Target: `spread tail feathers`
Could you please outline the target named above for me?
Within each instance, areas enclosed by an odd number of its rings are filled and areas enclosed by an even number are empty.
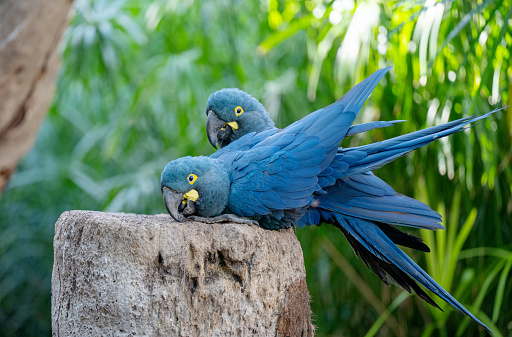
[[[399,285],[409,292],[413,291],[424,300],[435,307],[440,308],[421,288],[417,283],[431,291],[445,301],[451,306],[462,314],[467,315],[487,330],[492,333],[490,329],[464,307],[435,281],[402,251],[393,242],[378,225],[372,222],[345,216],[336,213],[324,214],[327,216],[326,221],[338,227],[344,233],[355,252],[363,261],[372,270],[387,284],[391,281]]]
[[[412,151],[428,144],[437,139],[442,138],[463,130],[467,128],[469,123],[473,123],[483,119],[504,108],[500,108],[478,117],[472,116],[428,128],[379,142],[362,146],[350,148],[340,148],[334,161],[347,162],[350,167],[342,173],[345,176],[377,169],[394,160]]]

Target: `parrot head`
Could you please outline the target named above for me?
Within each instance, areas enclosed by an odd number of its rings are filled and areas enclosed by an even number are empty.
[[[194,215],[205,217],[211,217],[220,215],[227,205],[230,191],[230,184],[228,175],[225,169],[214,160],[207,157],[184,157],[172,161],[167,164],[161,176],[161,190],[163,194],[163,198],[168,212],[176,221],[181,222],[185,220],[187,216]]]
[[[212,146],[221,148],[243,136],[251,132],[260,132],[274,127],[274,123],[269,117],[268,113],[260,102],[245,92],[235,88],[222,89],[214,93],[209,97],[206,110],[207,118],[206,129],[208,138]]]

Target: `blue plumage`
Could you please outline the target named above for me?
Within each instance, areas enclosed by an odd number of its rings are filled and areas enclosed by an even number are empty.
[[[396,123],[403,122],[406,120],[395,120],[393,121],[377,121],[356,125],[354,125],[350,127],[347,133],[347,136],[351,136],[360,133],[366,132],[375,129],[379,128],[388,127],[393,125]]]
[[[470,124],[485,118],[489,116],[500,109],[496,109],[479,117],[473,116],[460,119],[447,123],[393,138],[379,142],[362,146],[351,148],[339,149],[337,160],[341,161],[350,160],[350,168],[339,173],[345,176],[352,175],[370,170],[377,169],[394,160],[416,149],[426,145],[440,138],[445,137],[465,129]],[[357,156],[360,158],[353,161],[353,156]],[[344,160],[343,156],[351,156]]]
[[[261,104],[249,95],[237,89],[224,89],[210,96],[207,106],[207,130],[210,143],[223,147],[210,157],[188,158],[171,161],[162,174],[162,189],[169,213],[177,220],[182,221],[185,215],[196,214],[200,216],[218,217],[228,213],[257,220],[260,227],[272,229],[319,224],[324,221],[339,228],[362,260],[388,285],[391,279],[409,292],[413,290],[424,300],[437,307],[434,301],[418,286],[417,282],[440,297],[461,313],[469,316],[490,331],[487,327],[461,305],[395,245],[400,245],[428,252],[428,247],[417,237],[400,231],[394,225],[406,226],[434,230],[443,228],[440,215],[421,202],[400,194],[370,171],[436,139],[464,129],[468,123],[487,117],[491,113],[477,118],[470,117],[369,145],[346,149],[337,147],[344,137],[382,127],[387,127],[402,121],[374,122],[351,126],[360,108],[389,68],[377,71],[352,89],[335,103],[312,113],[282,130],[275,128]],[[197,181],[187,186],[184,181],[188,174],[195,174],[196,161],[211,163],[208,179],[198,173]],[[204,211],[214,203],[216,211]],[[211,179],[212,172],[224,178]],[[189,172],[183,171],[184,163],[189,165]],[[201,184],[209,179],[218,183]]]
[[[335,213],[328,213],[325,215],[327,221],[334,223],[344,232],[354,248],[356,252],[366,264],[388,284],[390,280],[386,277],[391,276],[393,280],[397,281],[399,285],[409,292],[413,290],[423,299],[432,305],[439,308],[421,288],[414,283],[409,282],[403,278],[404,274],[409,275],[413,275],[417,282],[418,282],[441,298],[462,314],[467,315],[491,332],[487,327],[464,307],[438,284],[424,271],[391,241],[381,228],[372,222],[357,218],[348,217]],[[383,263],[376,263],[375,257],[381,262]]]
[[[318,203],[318,207],[324,211],[329,211],[368,220],[377,221],[389,224],[414,227],[433,230],[445,228],[440,224],[441,216],[426,205],[416,200],[397,193],[388,185],[370,172],[366,173],[347,177],[337,180],[335,185],[328,187],[324,190],[328,193],[317,196]]]

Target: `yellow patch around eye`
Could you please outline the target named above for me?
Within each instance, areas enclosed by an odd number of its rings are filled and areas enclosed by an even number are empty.
[[[242,107],[238,106],[235,109],[235,114],[236,116],[240,116],[244,111]]]
[[[183,195],[183,198],[189,200],[193,201],[195,202],[199,197],[199,193],[194,189],[191,190]]]
[[[188,175],[187,180],[191,185],[196,181],[197,177],[195,174],[189,174],[189,177]]]
[[[235,130],[239,128],[238,123],[234,121],[233,122],[225,123],[230,126],[231,126],[232,129]]]

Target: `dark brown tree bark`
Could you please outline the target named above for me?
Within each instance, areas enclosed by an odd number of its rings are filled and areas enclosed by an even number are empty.
[[[10,176],[14,171],[19,161],[33,145],[39,127],[45,116],[53,96],[55,79],[59,65],[57,48],[63,34],[68,25],[70,9],[72,4],[71,0],[0,0],[0,193],[7,183]]]

